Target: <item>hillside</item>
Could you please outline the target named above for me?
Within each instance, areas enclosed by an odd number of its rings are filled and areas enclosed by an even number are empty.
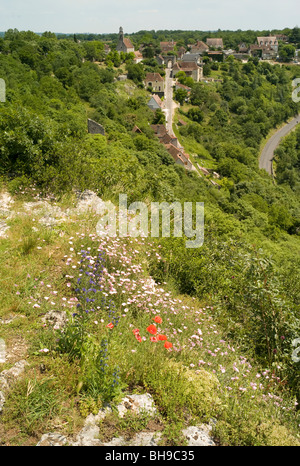
[[[97,414],[107,402],[120,402],[121,397],[150,391],[157,409],[155,415],[147,413],[140,419],[129,412],[123,421],[111,416],[99,423],[102,442],[106,442],[118,432],[130,439],[137,432],[149,431],[149,422],[162,437],[159,444],[184,445],[186,441],[181,432],[186,427],[212,422],[214,442],[224,445],[298,445],[296,403],[288,392],[276,366],[272,370],[256,363],[254,358],[244,353],[239,346],[224,335],[224,330],[216,322],[217,303],[181,295],[167,282],[154,281],[148,272],[158,270],[162,261],[160,242],[137,238],[99,238],[95,233],[95,224],[98,220],[97,207],[100,199],[88,192],[60,203],[53,200],[40,200],[35,191],[27,190],[13,199],[8,195],[2,196],[2,207],[5,199],[10,228],[1,245],[1,280],[5,285],[1,292],[1,334],[7,346],[7,360],[2,366],[1,383],[6,380],[4,374],[11,368],[22,367],[18,378],[10,378],[9,386],[2,385],[4,396],[1,433],[2,445],[36,445],[44,433],[51,432],[75,440],[88,413]],[[129,429],[133,421],[137,427]]]
[[[176,111],[173,130],[194,163],[210,170],[207,177],[180,167],[154,134],[150,124],[163,122],[163,116],[148,109],[149,92],[142,84],[146,71],[163,73],[163,69],[149,58],[144,64],[134,64],[130,54],[104,56],[104,43],[97,40],[76,42],[47,33],[40,35],[10,31],[0,42],[0,77],[6,77],[6,103],[0,103],[0,174],[1,178],[0,221],[1,288],[0,335],[6,346],[6,360],[0,363],[2,388],[1,441],[4,445],[36,445],[45,432],[57,433],[75,442],[89,414],[97,415],[106,403],[116,407],[125,395],[149,393],[157,406],[154,418],[147,415],[121,420],[116,416],[96,421],[101,443],[113,440],[115,434],[131,439],[138,431],[159,432],[161,445],[184,445],[187,441],[182,432],[186,428],[208,425],[215,445],[299,445],[299,362],[293,356],[299,334],[300,276],[300,215],[298,155],[298,130],[286,138],[276,155],[276,181],[257,166],[261,148],[271,132],[300,111],[291,98],[291,80],[299,74],[297,67],[250,60],[246,65],[230,57],[224,63],[209,65],[219,81],[192,83],[182,74],[180,80],[191,87],[191,95]],[[120,194],[127,194],[128,203],[142,201],[148,206],[154,202],[205,202],[205,236],[202,248],[186,249],[185,238],[110,238],[96,235],[99,202],[111,201],[117,208]],[[92,135],[87,132],[88,117],[104,126],[105,135]],[[20,378],[8,383],[11,368]],[[127,80],[117,80],[126,71]]]

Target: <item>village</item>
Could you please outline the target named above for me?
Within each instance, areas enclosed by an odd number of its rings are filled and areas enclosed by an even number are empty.
[[[178,47],[175,40],[159,42],[161,53],[154,57],[159,66],[163,66],[167,74],[163,76],[157,72],[147,72],[143,82],[146,89],[150,90],[151,96],[148,102],[148,106],[151,110],[164,112],[166,119],[166,124],[151,125],[155,134],[170,154],[176,163],[184,167],[188,170],[194,170],[201,176],[208,177],[211,184],[220,189],[220,185],[214,180],[219,178],[219,174],[198,164],[193,164],[190,158],[173,132],[173,119],[175,108],[181,105],[173,100],[173,92],[182,89],[188,97],[191,91],[190,87],[179,82],[176,76],[182,76],[183,72],[185,76],[190,78],[195,82],[216,82],[221,80],[217,78],[205,76],[203,70],[204,64],[216,62],[221,63],[231,56],[246,64],[250,57],[275,63],[278,58],[279,43],[288,44],[288,37],[282,34],[278,34],[273,36],[257,37],[256,43],[248,45],[241,42],[237,50],[225,50],[222,38],[208,38],[204,41],[198,41],[185,47]],[[143,52],[146,46],[142,44],[137,51],[129,37],[124,37],[124,29],[120,26],[116,52],[130,53],[134,54],[133,62],[137,64],[143,61]],[[105,43],[105,53],[108,54],[111,50],[110,46]],[[298,64],[298,50],[296,50],[294,64]],[[140,132],[139,128],[135,126],[132,131]],[[183,120],[179,120],[178,125],[185,124]],[[126,79],[127,75],[122,75],[119,79]]]

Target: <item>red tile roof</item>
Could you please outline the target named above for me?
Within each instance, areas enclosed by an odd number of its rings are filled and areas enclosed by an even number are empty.
[[[155,94],[153,94],[152,97],[161,108],[163,107],[163,103],[159,96]]]
[[[183,158],[182,160],[182,155],[180,150],[176,148],[173,144],[166,144],[165,146],[167,150],[175,160],[176,162],[176,159],[180,159],[184,164]]]
[[[223,39],[221,38],[207,38],[206,42],[208,46],[213,47],[219,47],[223,48]]]
[[[180,62],[179,67],[180,65],[180,69],[185,70],[196,70],[198,69],[198,65],[194,62]]]
[[[164,81],[164,80],[160,74],[158,73],[147,73],[145,79],[145,81],[150,82],[160,81]]]
[[[163,135],[167,134],[167,130],[165,126],[162,124],[157,124],[155,125],[151,125],[151,128],[154,130],[155,134],[159,136],[160,137],[165,136]]]
[[[134,48],[134,47],[130,39],[129,38],[125,38],[123,39],[124,45],[128,48]]]

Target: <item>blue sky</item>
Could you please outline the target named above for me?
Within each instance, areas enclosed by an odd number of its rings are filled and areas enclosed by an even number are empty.
[[[241,29],[280,29],[296,26],[300,11],[300,5],[299,0],[275,0],[271,1],[253,0],[189,0],[185,2],[181,0],[168,0],[151,2],[147,0],[34,0],[0,0],[0,31],[4,31],[10,28],[16,28],[20,30],[32,30],[36,32],[42,32],[46,31],[71,33],[78,32],[105,33],[118,32],[119,26],[123,26],[124,32],[129,33],[141,30],[175,29],[188,30],[207,30],[228,29],[232,30]]]

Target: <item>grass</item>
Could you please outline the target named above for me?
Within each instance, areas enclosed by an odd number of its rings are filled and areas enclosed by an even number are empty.
[[[148,392],[153,396],[158,410],[157,416],[150,419],[146,416],[120,420],[113,417],[102,420],[100,431],[102,438],[107,439],[120,435],[130,438],[138,431],[152,428],[162,433],[161,442],[165,445],[182,445],[181,428],[215,419],[214,436],[221,445],[299,445],[299,413],[295,409],[294,401],[276,373],[257,366],[251,356],[242,354],[237,345],[225,338],[222,330],[214,322],[214,303],[204,302],[177,293],[175,283],[154,283],[149,275],[150,265],[152,270],[161,263],[159,241],[139,238],[100,238],[95,235],[96,216],[92,213],[74,215],[71,220],[51,229],[39,224],[39,217],[43,213],[25,214],[22,196],[18,196],[12,208],[18,213],[12,218],[7,239],[0,240],[1,267],[0,272],[0,319],[14,318],[10,323],[1,325],[1,336],[5,340],[9,357],[5,364],[0,365],[0,370],[11,367],[16,361],[26,358],[28,365],[24,375],[9,392],[2,416],[1,443],[7,445],[35,445],[44,432],[58,432],[64,435],[75,435],[82,426],[85,418],[90,412],[97,413],[105,401],[115,405],[127,393]],[[67,311],[68,321],[64,330],[55,329],[51,323],[44,323],[42,318],[50,310]],[[150,341],[149,325],[155,325],[158,333],[165,336],[173,346],[165,349],[165,340]],[[74,204],[74,199],[61,201],[61,209]]]

